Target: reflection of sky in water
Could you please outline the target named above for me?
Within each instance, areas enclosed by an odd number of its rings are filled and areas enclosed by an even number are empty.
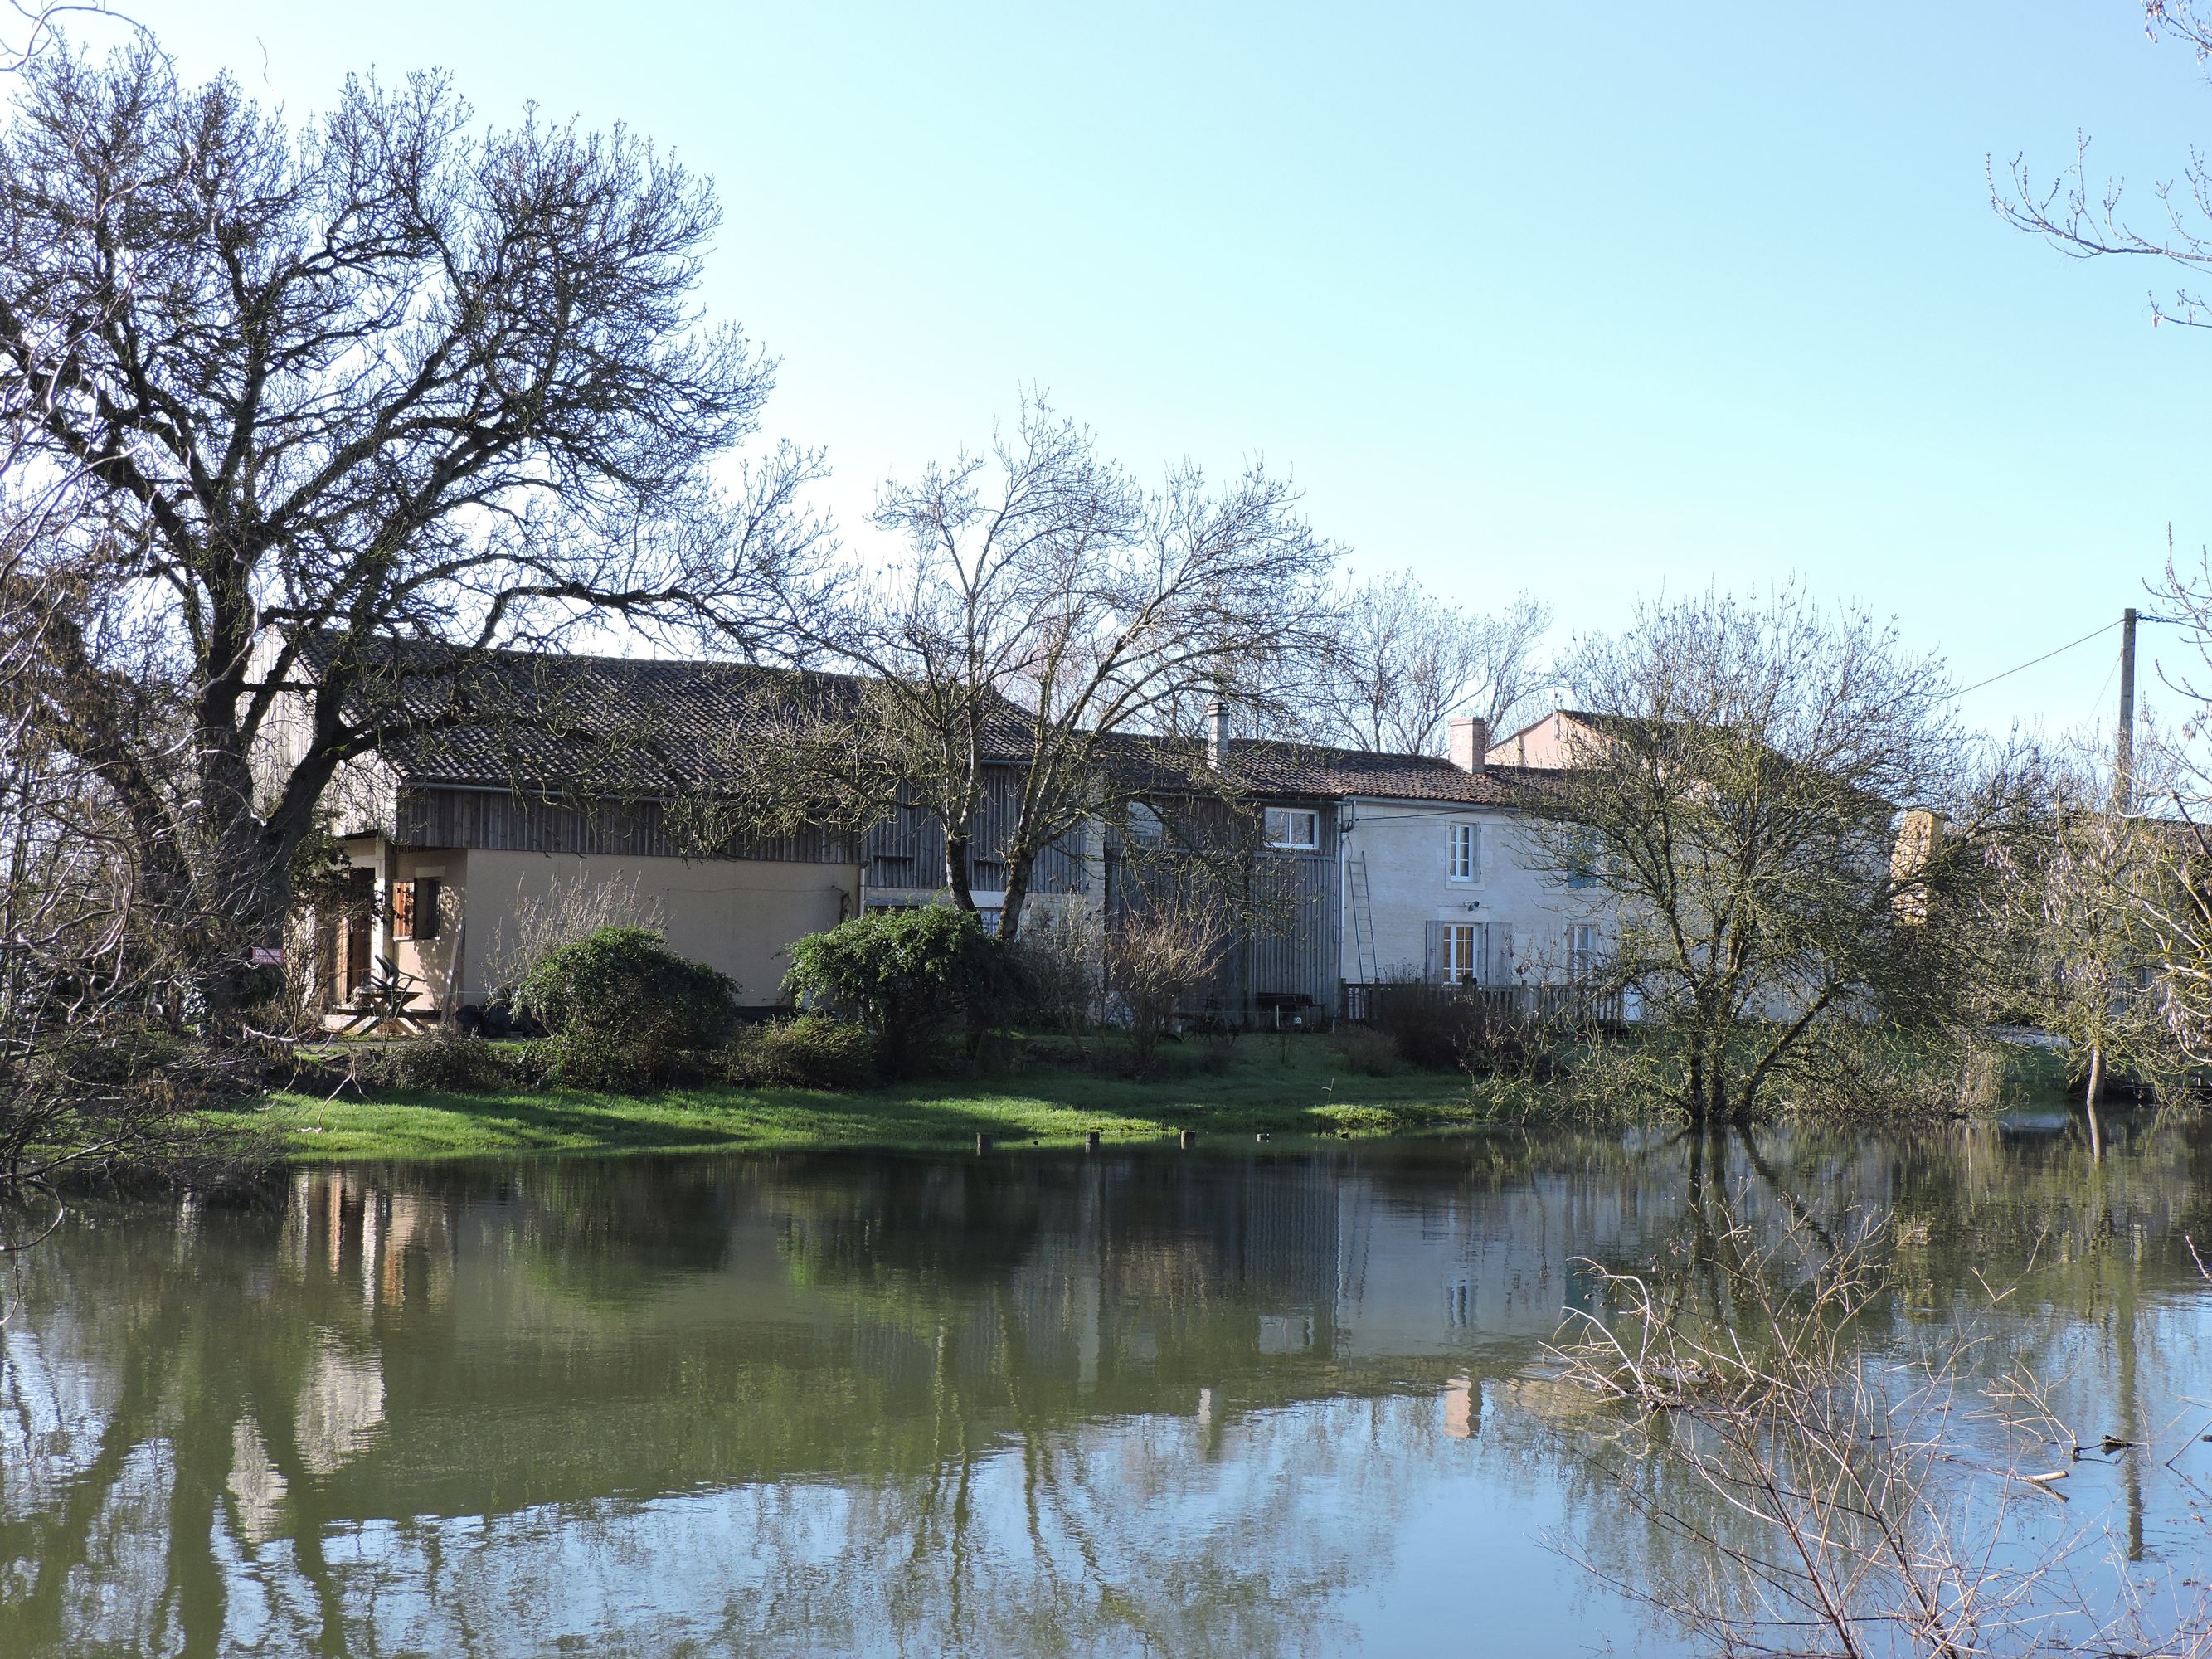
[[[551,1651],[1188,1653],[1669,1650],[1663,1631],[1555,1547],[1630,1577],[1653,1563],[1650,1540],[1598,1464],[1565,1445],[1555,1400],[1530,1382],[1562,1308],[1585,1297],[1574,1256],[1640,1266],[1686,1235],[1686,1152],[1663,1136],[1334,1148],[1258,1158],[771,1158],[305,1176],[269,1211],[93,1208],[30,1264],[0,1395],[0,1650],[520,1655]],[[2205,1565],[2212,1427],[2205,1299],[2180,1235],[2212,1236],[2191,1132],[2123,1125],[2118,1154],[2094,1168],[2071,1136],[2008,1137],[1986,1128],[1885,1146],[1771,1136],[1729,1166],[1755,1212],[1793,1202],[1838,1224],[1894,1206],[1912,1224],[1878,1325],[1893,1349],[1934,1340],[2002,1292],[1981,1364],[2035,1370],[2069,1433],[2151,1442],[2111,1462],[2031,1448],[2022,1464],[2067,1466],[2066,1503],[2014,1486],[2018,1536],[2115,1542],[2154,1588]]]

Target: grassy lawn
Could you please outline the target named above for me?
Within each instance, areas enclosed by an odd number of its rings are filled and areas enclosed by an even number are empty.
[[[305,1160],[430,1158],[520,1152],[674,1152],[840,1146],[923,1146],[969,1144],[979,1132],[1005,1141],[1078,1142],[1091,1128],[1114,1141],[1158,1138],[1185,1128],[1208,1134],[1373,1133],[1410,1130],[1474,1121],[1464,1078],[1414,1072],[1380,1079],[1353,1073],[1323,1037],[1249,1037],[1234,1047],[1225,1068],[1137,1082],[1078,1071],[1037,1069],[957,1082],[935,1081],[848,1093],[702,1086],[635,1098],[556,1090],[483,1096],[397,1089],[367,1100],[349,1093],[335,1100],[281,1092],[240,1113],[258,1127],[276,1131],[290,1156]]]

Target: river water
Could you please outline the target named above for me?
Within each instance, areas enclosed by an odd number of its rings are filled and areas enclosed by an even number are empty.
[[[1667,1259],[1716,1199],[1844,1231],[1893,1213],[1895,1285],[1865,1321],[1870,1352],[1972,1322],[1992,1370],[2029,1365],[2049,1388],[2052,1421],[2088,1449],[2021,1527],[2065,1532],[2097,1598],[2121,1582],[2177,1605],[2212,1568],[2202,1505],[2212,1508],[2212,1295],[2186,1240],[2212,1246],[2212,1133],[2149,1118],[2115,1125],[2101,1160],[2062,1112],[1881,1139],[1767,1132],[1717,1146],[1660,1133],[928,1156],[849,1154],[307,1170],[256,1204],[85,1203],[21,1265],[0,1376],[0,1654],[1217,1654],[1694,1652],[1698,1640],[1635,1597],[1669,1547],[1621,1500],[1607,1440],[1556,1409],[1545,1346],[1593,1290],[1579,1257],[1629,1267]]]

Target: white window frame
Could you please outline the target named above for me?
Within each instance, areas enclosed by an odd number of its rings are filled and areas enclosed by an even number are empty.
[[[1481,982],[1483,934],[1481,923],[1446,922],[1443,938],[1445,982],[1450,985]]]
[[[1477,879],[1480,865],[1480,827],[1474,823],[1455,822],[1447,824],[1447,872],[1449,880],[1456,884],[1470,884]]]
[[[1316,809],[1270,806],[1264,809],[1263,829],[1267,846],[1277,850],[1318,851],[1320,844],[1320,815]],[[1302,823],[1309,838],[1295,839],[1295,830]]]
[[[1577,984],[1585,983],[1592,978],[1600,963],[1603,944],[1595,924],[1573,924],[1567,928],[1567,966],[1571,981]]]

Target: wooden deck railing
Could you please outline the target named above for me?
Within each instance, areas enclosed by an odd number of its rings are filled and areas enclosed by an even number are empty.
[[[1353,1024],[1371,1024],[1376,1000],[1401,988],[1424,994],[1479,1000],[1486,1018],[1496,1022],[1577,1025],[1618,1025],[1624,1021],[1624,994],[1619,989],[1578,983],[1493,986],[1468,983],[1445,986],[1416,982],[1406,985],[1389,983],[1345,983],[1340,1017]]]

